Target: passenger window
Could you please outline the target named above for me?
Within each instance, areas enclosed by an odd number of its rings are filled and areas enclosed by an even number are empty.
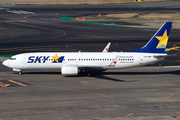
[[[16,60],[16,58],[8,58],[11,60]]]

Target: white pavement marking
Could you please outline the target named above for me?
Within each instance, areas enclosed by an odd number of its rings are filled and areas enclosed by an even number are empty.
[[[33,12],[26,11],[22,10],[11,10],[8,8],[0,8],[0,10],[3,10],[10,13],[19,14],[36,14]]]
[[[26,11],[20,10],[14,10],[10,11],[5,11],[8,12],[18,14],[34,14],[36,13]]]

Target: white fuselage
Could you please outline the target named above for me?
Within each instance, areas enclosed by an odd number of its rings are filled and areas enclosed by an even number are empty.
[[[86,67],[101,67],[105,69],[112,68],[126,68],[140,66],[157,62],[158,61],[162,60],[166,57],[155,57],[153,56],[158,54],[150,53],[143,53],[123,52],[110,52],[106,53],[98,52],[39,52],[37,53],[26,53],[20,54],[13,56],[9,59],[3,62],[4,65],[11,68],[16,69],[24,70],[27,69],[60,69],[64,66],[69,65],[69,66]],[[117,62],[113,65],[110,65],[113,63],[111,62]],[[55,57],[59,59],[56,59],[56,60],[52,57]],[[163,54],[159,54],[157,55],[161,55]]]

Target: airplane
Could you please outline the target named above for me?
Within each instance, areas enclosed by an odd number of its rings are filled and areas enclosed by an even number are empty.
[[[3,65],[13,69],[13,71],[19,72],[19,74],[22,74],[22,70],[30,70],[37,69],[35,70],[52,69],[61,69],[61,74],[67,76],[71,76],[78,75],[79,72],[83,70],[86,71],[87,75],[91,75],[90,72],[92,70],[104,70],[118,68],[130,68],[154,63],[163,60],[168,56],[170,56],[165,50],[168,40],[170,32],[172,26],[172,22],[165,22],[162,26],[154,35],[145,46],[139,49],[128,52],[74,52],[44,52],[24,53],[15,55],[8,59],[3,62]],[[110,44],[106,45],[109,46]]]

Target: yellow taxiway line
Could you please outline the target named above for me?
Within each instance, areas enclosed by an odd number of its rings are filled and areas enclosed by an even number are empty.
[[[164,99],[165,100],[169,99],[169,98],[174,96],[179,93],[180,93],[180,91],[177,92]]]
[[[118,119],[119,120],[121,120],[125,118],[134,114],[135,113],[130,113],[132,114],[129,114],[123,117]]]
[[[43,86],[36,86],[36,85],[33,87],[40,87],[47,88],[58,89],[72,91],[79,92],[91,94],[98,95],[104,97],[111,98],[109,99],[114,99],[114,97],[109,96],[97,93],[90,92],[86,91],[77,90],[64,88],[55,87]]]
[[[7,80],[10,82],[15,83],[22,86],[29,86],[31,85],[26,85],[22,83],[11,80]]]

